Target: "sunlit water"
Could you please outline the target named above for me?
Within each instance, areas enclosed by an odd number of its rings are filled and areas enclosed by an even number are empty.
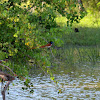
[[[33,74],[32,78],[31,79],[34,86],[33,87],[34,93],[31,94],[28,90],[22,90],[23,85],[24,86],[22,81],[18,80],[19,79],[14,80],[12,84],[10,84],[9,91],[7,91],[6,94],[6,100],[100,100],[100,71],[99,66],[95,68],[86,68],[88,67],[81,68],[78,70],[74,72],[74,71],[69,72],[71,73],[65,73],[62,70],[60,74],[56,74],[54,75],[56,80],[58,81],[58,85],[56,85],[52,80],[51,82],[50,77],[45,75],[43,76],[41,73],[37,75]],[[2,96],[0,94],[0,100],[2,100]],[[14,82],[14,87],[13,85]],[[9,95],[8,93],[9,92]]]

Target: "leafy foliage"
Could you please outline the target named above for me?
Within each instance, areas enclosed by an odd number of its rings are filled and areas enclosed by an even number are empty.
[[[43,49],[39,49],[40,46],[45,44],[50,41],[53,41],[54,43],[57,47],[61,47],[64,43],[62,39],[64,34],[71,32],[71,27],[74,22],[80,23],[79,22],[86,14],[86,12],[84,11],[79,11],[78,6],[78,2],[75,0],[43,0],[45,1],[39,0],[3,0],[1,1],[0,2],[0,42],[1,40],[0,46],[1,54],[2,52],[4,53],[2,59],[7,58],[13,60],[14,63],[12,63],[11,66],[11,67],[19,76],[23,75],[26,76],[29,74],[28,71],[34,67],[38,67],[42,68],[45,72],[49,74],[52,80],[56,82],[52,72],[47,66],[49,66],[49,67],[53,65],[52,63],[56,60],[53,54],[54,53],[56,53],[56,50]],[[60,27],[56,22],[56,18],[58,15],[63,16],[67,18],[67,22],[66,22],[68,27]],[[30,82],[27,80],[26,79],[25,85],[30,88]],[[75,37],[74,40],[71,36],[71,35],[67,38],[72,38],[73,40],[74,41],[71,41],[69,40],[69,43],[75,41],[76,43]],[[33,47],[37,47],[37,49],[29,50]],[[33,62],[31,67],[28,66],[31,65],[32,64],[28,61],[32,61]],[[29,65],[25,65],[26,63],[29,64]],[[9,63],[5,63],[9,65],[10,65]],[[14,64],[14,68],[13,65],[13,64]],[[67,32],[66,30],[67,28]]]
[[[0,38],[2,46],[1,45],[1,50],[6,52],[9,58],[9,56],[11,56],[24,57],[27,52],[28,48],[33,48],[31,47],[38,46],[43,44],[47,41],[53,40],[55,43],[56,44],[60,44],[60,39],[55,36],[57,36],[54,27],[58,27],[56,23],[55,19],[57,15],[56,12],[60,13],[62,15],[66,16],[65,11],[65,4],[66,4],[65,0],[60,1],[54,0],[56,1],[49,1],[41,2],[41,0],[36,1],[26,0],[22,1],[18,0],[3,0],[1,1],[0,10],[1,13],[0,18],[1,22],[0,23]],[[70,21],[71,19],[71,23],[73,23],[74,18],[70,13],[67,17]],[[61,36],[60,34],[57,35]],[[73,17],[70,17],[71,16]],[[55,32],[55,35],[54,33]]]

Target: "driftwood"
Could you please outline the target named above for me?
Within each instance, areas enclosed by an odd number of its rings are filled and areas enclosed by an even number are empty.
[[[0,78],[2,79],[2,83],[3,85],[3,81],[8,81],[4,87],[2,89],[2,84],[1,87],[1,92],[3,99],[4,100],[5,100],[5,93],[8,87],[13,80],[15,80],[15,77],[14,76],[17,76],[9,67],[4,65],[0,63],[1,66],[6,68],[11,72],[13,73],[13,76],[11,75],[4,72],[0,71]],[[1,61],[1,60],[0,59],[0,61]]]

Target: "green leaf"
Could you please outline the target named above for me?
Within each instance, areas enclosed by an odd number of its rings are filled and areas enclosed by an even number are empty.
[[[18,37],[18,34],[16,33],[12,36],[17,37]]]
[[[98,8],[100,6],[100,2],[98,2],[97,5]]]

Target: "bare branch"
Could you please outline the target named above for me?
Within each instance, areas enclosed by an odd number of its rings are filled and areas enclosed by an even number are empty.
[[[5,81],[11,81],[15,79],[15,77],[11,76],[11,75],[0,71],[0,78],[4,80]]]
[[[14,76],[17,76],[9,67],[4,65],[0,63],[0,65],[6,68],[11,72],[12,72]]]

